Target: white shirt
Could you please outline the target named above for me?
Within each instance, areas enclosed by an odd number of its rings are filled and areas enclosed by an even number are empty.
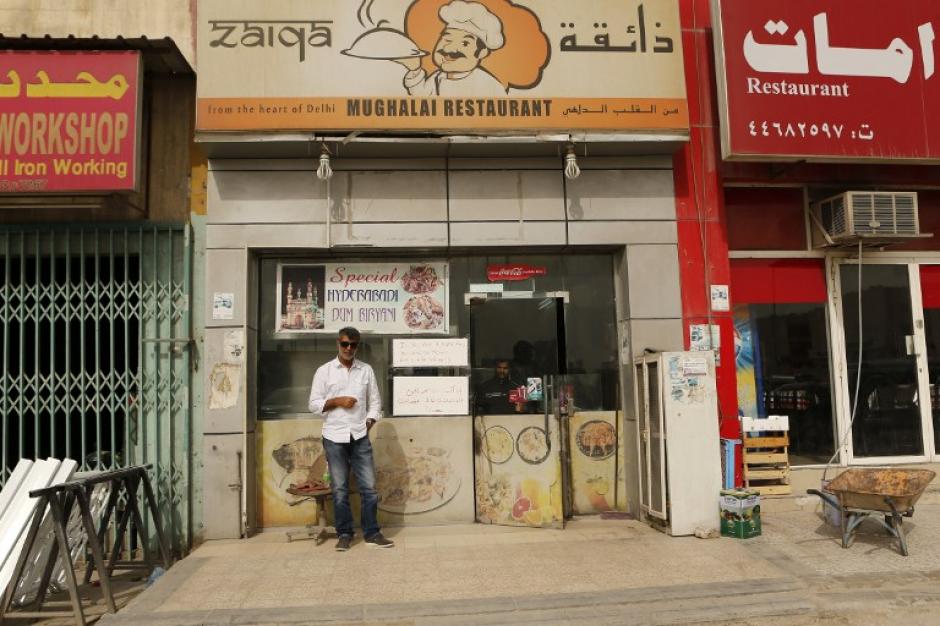
[[[336,358],[318,368],[313,378],[308,407],[313,414],[326,417],[322,429],[322,437],[337,443],[348,443],[351,437],[357,440],[367,435],[366,419],[379,420],[381,417],[381,398],[373,370],[370,365],[356,359],[348,369]],[[336,407],[324,413],[324,406],[328,399],[345,396],[356,398],[357,402],[351,409]]]
[[[495,77],[482,68],[477,67],[471,71],[454,75],[452,78],[440,71],[435,71],[429,77],[423,69],[419,69],[406,73],[404,80],[404,85],[411,96],[452,96],[507,97],[507,91]]]

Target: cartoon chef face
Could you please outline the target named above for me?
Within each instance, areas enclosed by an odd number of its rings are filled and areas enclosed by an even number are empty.
[[[454,0],[440,9],[439,16],[446,25],[435,46],[432,57],[435,64],[443,71],[449,73],[469,72],[476,68],[492,51],[501,48],[504,44],[501,20],[480,3],[461,0]]]
[[[433,60],[435,65],[445,72],[451,73],[460,72],[467,72],[473,70],[490,52],[484,43],[477,37],[469,32],[454,28],[445,28],[440,37],[433,52]]]

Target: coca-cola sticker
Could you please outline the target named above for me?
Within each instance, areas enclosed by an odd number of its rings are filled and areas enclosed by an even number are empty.
[[[487,266],[487,277],[490,282],[519,281],[528,279],[539,276],[545,276],[548,270],[543,266],[534,266],[527,264],[500,264]]]

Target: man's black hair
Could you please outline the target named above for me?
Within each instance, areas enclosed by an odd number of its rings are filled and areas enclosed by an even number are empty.
[[[338,333],[338,338],[345,336],[350,340],[359,341],[361,336],[359,331],[354,327],[345,327],[340,329]]]

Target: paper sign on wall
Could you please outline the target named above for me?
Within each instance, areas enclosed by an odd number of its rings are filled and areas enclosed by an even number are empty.
[[[398,416],[465,415],[469,414],[469,377],[418,377],[393,377],[393,415]]]
[[[729,285],[711,285],[710,290],[712,311],[721,312],[726,312],[730,311]]]
[[[212,320],[230,320],[234,318],[234,304],[235,298],[234,293],[220,292],[214,292],[213,297]]]
[[[392,367],[469,367],[468,346],[468,340],[464,338],[416,338],[414,339],[394,339],[392,343]]]

